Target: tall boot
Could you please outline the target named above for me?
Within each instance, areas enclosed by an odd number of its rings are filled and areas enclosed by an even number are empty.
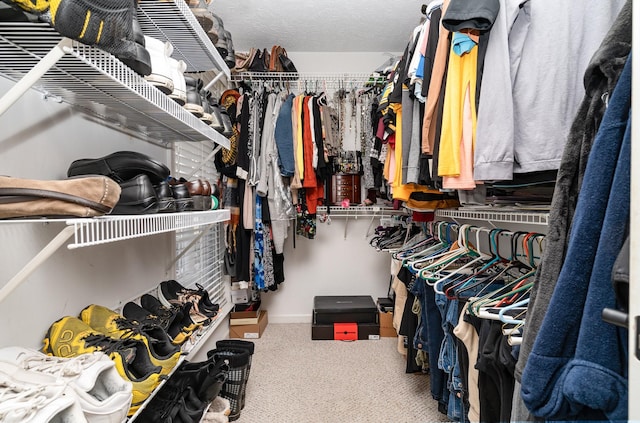
[[[253,342],[236,339],[229,339],[227,340],[220,340],[216,342],[216,348],[219,350],[224,350],[227,348],[238,348],[245,349],[249,354],[249,360],[246,372],[245,380],[248,381],[250,373],[252,360],[252,356],[255,350],[255,345]],[[245,388],[241,397],[240,402],[240,408],[244,409],[245,404],[246,390],[246,381],[245,384]]]
[[[220,394],[223,398],[227,398],[231,404],[231,413],[229,417],[229,421],[235,421],[240,417],[241,409],[241,405],[240,400],[246,387],[246,373],[250,355],[246,349],[228,347],[223,350],[212,350],[207,353],[208,357],[213,359],[217,362],[221,360],[227,360],[229,364],[229,370],[227,380],[223,385]]]

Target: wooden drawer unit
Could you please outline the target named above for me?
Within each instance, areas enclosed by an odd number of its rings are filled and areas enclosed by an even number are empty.
[[[361,201],[361,179],[359,174],[336,174],[332,176],[329,199],[330,199],[332,205],[339,205],[344,199],[348,199],[353,204],[359,204]]]

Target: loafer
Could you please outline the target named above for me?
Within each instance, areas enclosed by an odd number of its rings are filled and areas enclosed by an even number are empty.
[[[149,214],[158,213],[157,204],[158,200],[152,183],[147,175],[142,174],[120,184],[121,190],[120,199],[110,214],[123,215],[130,215]]]
[[[176,206],[176,211],[179,212],[194,211],[194,201],[191,197],[188,189],[186,183],[181,183],[179,184],[171,185],[171,187]]]
[[[175,200],[173,197],[173,193],[169,184],[167,181],[163,181],[158,184],[154,185],[154,189],[156,193],[158,200],[157,207],[159,213],[170,212],[176,212],[176,207]]]
[[[203,180],[203,189],[204,203],[203,210],[211,210],[212,208],[212,188],[210,182],[207,180]]]
[[[143,174],[147,175],[152,183],[158,183],[164,180],[169,176],[170,172],[169,168],[165,165],[141,153],[129,151],[119,151],[109,155],[95,159],[80,159],[72,162],[67,172],[67,176],[94,175],[100,175],[107,176],[119,183],[122,183],[131,179],[138,175]]]
[[[201,211],[206,210],[205,205],[205,198],[204,194],[205,190],[205,187],[202,180],[198,179],[186,183],[187,188],[190,196],[193,200],[193,210]]]

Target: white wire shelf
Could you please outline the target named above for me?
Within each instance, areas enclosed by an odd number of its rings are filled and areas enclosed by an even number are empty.
[[[187,72],[202,72],[216,69],[223,73],[229,78],[230,70],[184,0],[169,1],[147,0],[140,0],[137,15],[142,30],[145,35],[165,41],[169,41],[174,46],[173,58],[184,61],[187,65]]]
[[[66,224],[74,227],[74,238],[67,248],[72,249],[91,246],[163,233],[182,229],[186,229],[203,226],[225,221],[230,218],[230,212],[226,209],[211,211],[153,214],[149,215],[123,216],[104,216],[87,219],[67,219]]]
[[[339,206],[330,206],[328,211],[326,206],[319,206],[317,209],[317,214],[325,214],[329,212],[330,217],[382,217],[398,215],[407,215],[407,212],[403,210],[396,210],[391,208],[379,206],[354,206],[346,208]]]
[[[50,96],[57,97],[103,122],[132,133],[141,138],[153,142],[196,141],[210,140],[229,149],[229,140],[194,116],[150,84],[115,57],[97,48],[87,46],[64,38],[47,24],[29,23],[2,23],[0,25],[0,73],[18,82],[39,63],[43,57],[56,49],[61,49],[65,54],[32,86]]]
[[[549,212],[536,212],[512,210],[491,211],[479,210],[449,209],[436,210],[436,218],[448,218],[456,220],[468,220],[485,221],[499,223],[528,224],[529,225],[548,225]]]

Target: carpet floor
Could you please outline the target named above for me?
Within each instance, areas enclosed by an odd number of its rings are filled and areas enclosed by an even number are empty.
[[[406,359],[397,352],[397,338],[385,338],[352,342],[311,340],[311,328],[309,324],[269,324],[260,339],[255,340],[255,351],[247,387],[246,403],[237,422],[246,423],[414,423],[447,421],[447,417],[437,411],[437,403],[431,397],[429,390],[429,378],[425,374],[405,374]]]

